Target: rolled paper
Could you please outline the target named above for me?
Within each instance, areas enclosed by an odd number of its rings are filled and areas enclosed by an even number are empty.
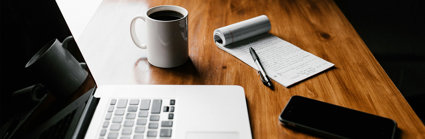
[[[219,28],[214,31],[213,38],[216,45],[221,47],[225,47],[232,43],[236,42],[264,33],[268,32],[271,28],[271,25],[269,20],[267,16],[266,15],[262,15],[246,20],[233,24],[223,27]]]

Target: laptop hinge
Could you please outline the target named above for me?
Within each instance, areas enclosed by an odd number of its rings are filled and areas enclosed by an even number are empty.
[[[85,135],[91,120],[94,114],[96,108],[100,99],[101,98],[95,98],[94,96],[95,88],[93,88],[87,93],[91,93],[91,95],[81,116],[74,133],[72,137],[72,139],[79,139],[84,138]]]

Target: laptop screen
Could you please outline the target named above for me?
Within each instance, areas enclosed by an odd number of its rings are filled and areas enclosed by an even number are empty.
[[[49,115],[53,115],[86,91],[92,88],[96,85],[87,67],[79,49],[75,41],[69,36],[72,36],[67,24],[55,1],[50,0],[44,1],[35,1],[27,0],[21,1],[7,0],[2,2],[1,15],[1,51],[0,76],[1,81],[0,88],[0,110],[2,113],[0,120],[0,124],[2,128],[1,137],[24,125],[23,122],[30,117],[37,108],[47,101],[51,103],[52,107],[46,107]],[[38,121],[40,123],[50,117],[48,116]]]

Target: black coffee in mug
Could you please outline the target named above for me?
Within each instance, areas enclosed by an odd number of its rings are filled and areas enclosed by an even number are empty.
[[[175,11],[165,10],[167,11],[160,11],[150,14],[149,17],[156,20],[168,21],[172,20],[176,20],[181,18],[184,16],[180,13]]]

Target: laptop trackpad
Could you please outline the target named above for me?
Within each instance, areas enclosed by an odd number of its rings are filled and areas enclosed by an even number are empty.
[[[239,136],[238,132],[211,132],[205,131],[207,132],[188,132],[186,138],[187,139],[238,139],[239,137]]]

